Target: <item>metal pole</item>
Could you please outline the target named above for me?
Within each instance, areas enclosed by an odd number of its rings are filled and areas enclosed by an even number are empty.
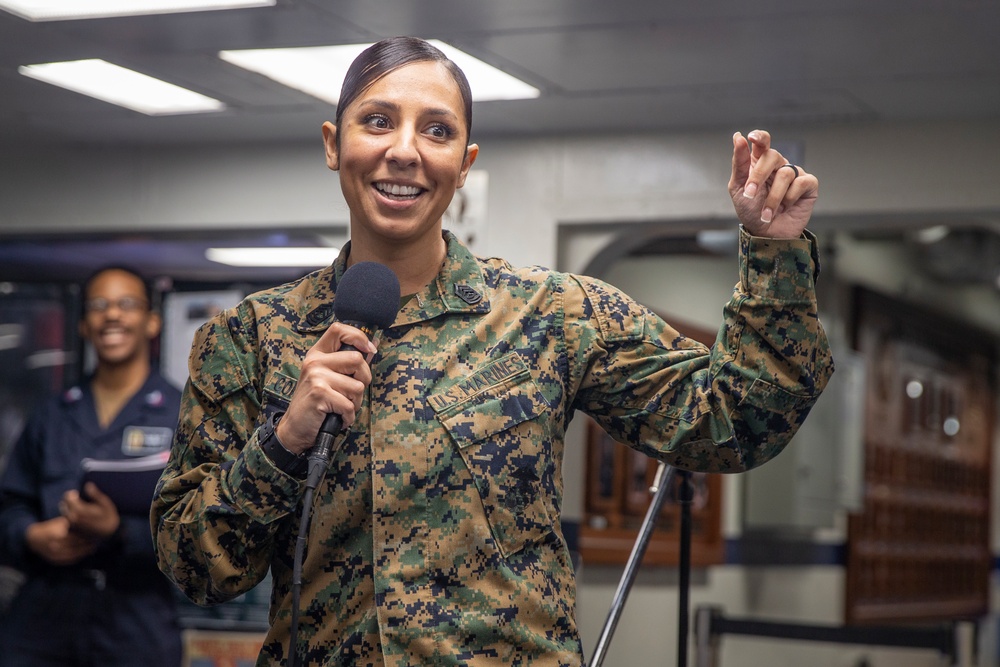
[[[611,608],[594,652],[592,667],[601,667],[624,605],[646,550],[658,517],[666,499],[671,479],[676,470],[660,461],[653,484],[650,490],[654,495],[643,521],[638,538],[633,548],[614,596]]]
[[[718,655],[719,637],[713,626],[713,620],[716,615],[721,613],[721,607],[705,606],[697,608],[695,618],[695,626],[696,648],[695,657],[696,667],[718,667]]]
[[[678,630],[677,667],[687,667],[688,642],[689,632],[689,607],[691,539],[692,525],[691,507],[693,498],[693,485],[690,471],[678,470],[680,514],[680,543],[679,566],[678,605]]]

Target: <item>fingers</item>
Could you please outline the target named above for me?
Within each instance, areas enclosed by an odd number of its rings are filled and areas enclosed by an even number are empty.
[[[276,433],[284,448],[294,452],[304,452],[314,445],[319,428],[328,414],[338,414],[345,429],[353,423],[362,405],[366,390],[372,379],[369,363],[377,348],[360,330],[341,323],[334,323],[305,355],[299,379],[285,415],[276,427]],[[346,345],[356,349],[345,349]]]
[[[94,510],[104,515],[117,515],[117,508],[113,500],[107,495],[101,491],[97,485],[92,482],[88,482],[84,488],[84,494],[89,501],[88,505],[90,510]]]
[[[761,210],[760,221],[764,223],[771,223],[776,212],[784,212],[783,206],[786,202],[790,205],[793,201],[789,201],[790,187],[799,172],[798,168],[788,164],[782,164],[774,171],[771,183],[766,196]]]
[[[818,180],[798,165],[790,165],[787,159],[771,146],[771,134],[759,129],[748,133],[745,140],[738,132],[734,136],[733,173],[728,187],[740,221],[751,234],[776,238],[797,238],[809,221],[818,192]]]
[[[799,166],[786,163],[778,167],[775,171],[761,210],[760,221],[766,224],[771,223],[776,215],[780,214],[796,203],[804,195],[814,191],[818,183],[814,177]]]
[[[334,352],[340,350],[343,346],[348,345],[365,354],[378,352],[376,347],[361,330],[340,322],[334,322],[324,333],[312,348],[325,352]]]
[[[750,132],[745,139],[739,131],[733,135],[734,149],[732,174],[729,186],[731,197],[740,194],[751,199],[755,197],[760,186],[765,183],[773,170],[787,161],[776,151],[770,150],[771,138],[768,132],[758,129]]]
[[[65,492],[59,504],[59,509],[61,516],[65,518],[71,525],[79,520],[81,509],[83,504],[87,503],[76,490],[70,490]]]
[[[60,511],[62,515],[69,523],[72,529],[86,535],[104,539],[117,532],[120,522],[120,517],[114,502],[93,483],[89,481],[84,488],[86,500],[75,490],[66,491],[60,503]]]
[[[751,154],[750,169],[743,187],[743,197],[754,199],[761,187],[766,185],[773,172],[788,161],[779,152],[770,148],[771,139],[769,133],[762,130],[754,130],[747,135]]]
[[[361,407],[365,389],[371,381],[370,359],[377,349],[364,333],[353,327],[335,322],[307,354],[303,363],[299,386],[305,385],[310,397],[316,402],[316,408],[325,414],[335,412],[344,418],[345,426],[353,422],[354,412]]]
[[[364,359],[358,352],[339,352],[326,354],[317,354],[306,358],[295,394],[302,394],[301,398],[308,399],[316,411],[323,414],[336,413],[344,417],[345,426],[353,422],[355,410],[360,409],[366,387],[371,383],[371,371]]]
[[[96,548],[95,542],[71,530],[69,521],[62,517],[57,518],[30,525],[25,532],[25,538],[29,549],[48,562],[58,565],[68,565],[74,563],[93,552]]]
[[[733,144],[732,173],[728,188],[731,195],[734,197],[742,193],[742,190],[749,174],[751,158],[751,153],[750,146],[747,140],[738,132],[733,135]]]
[[[756,129],[748,133],[748,140],[751,144],[753,159],[758,159],[769,151],[771,146],[771,138],[770,133],[764,130]]]

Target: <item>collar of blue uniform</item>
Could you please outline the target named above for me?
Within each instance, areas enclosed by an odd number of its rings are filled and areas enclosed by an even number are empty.
[[[447,244],[447,256],[437,277],[403,307],[397,316],[393,327],[428,320],[445,313],[488,313],[490,309],[485,280],[480,263],[467,247],[452,233],[445,229],[443,236]],[[331,300],[326,300],[331,285],[335,294],[336,287],[343,275],[350,252],[350,242],[347,242],[333,265],[311,275],[315,291],[310,296],[305,312],[296,330],[305,333],[325,330],[334,319]]]

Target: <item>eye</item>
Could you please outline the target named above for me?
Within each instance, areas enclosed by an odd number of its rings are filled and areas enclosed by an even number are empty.
[[[440,139],[447,139],[455,135],[455,130],[449,125],[442,123],[435,123],[429,127],[428,132],[431,136]]]
[[[378,129],[387,129],[390,124],[388,117],[382,114],[371,114],[363,118],[363,124]]]

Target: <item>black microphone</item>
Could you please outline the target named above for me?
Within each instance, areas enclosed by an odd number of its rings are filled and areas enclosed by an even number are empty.
[[[375,262],[360,262],[348,268],[337,285],[333,308],[336,320],[360,329],[371,339],[378,330],[392,326],[399,308],[400,290],[398,279],[390,268]],[[325,419],[318,434],[316,443],[308,457],[308,473],[306,481],[306,488],[315,489],[324,474],[329,462],[334,437],[341,431],[343,425],[341,415],[331,412]],[[340,350],[357,350],[354,346],[344,344]]]

